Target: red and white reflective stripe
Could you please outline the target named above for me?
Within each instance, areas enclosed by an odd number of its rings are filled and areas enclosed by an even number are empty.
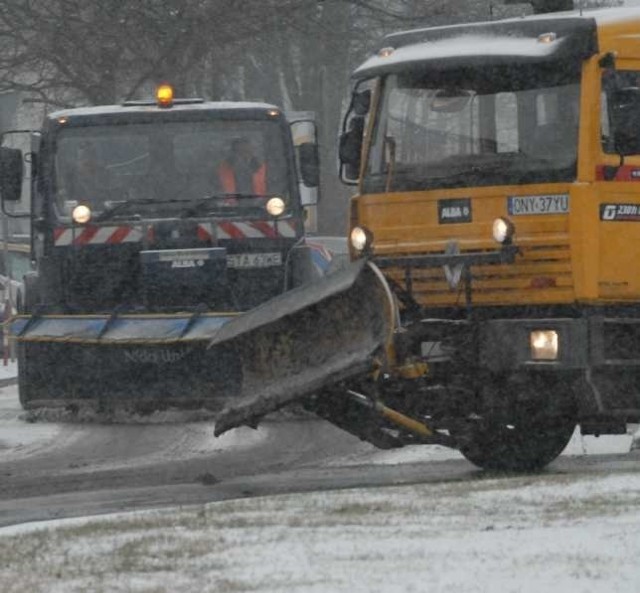
[[[109,244],[116,244],[141,241],[143,234],[140,228],[125,226],[111,226],[107,227],[89,226],[79,228],[59,227],[54,230],[54,246],[82,245]]]
[[[281,221],[260,221],[238,222],[221,222],[217,224],[216,233],[216,239],[263,238],[295,238],[296,234],[295,223],[291,220],[283,220]]]
[[[213,241],[214,239],[212,228],[212,223],[200,223],[197,226],[196,234],[197,232],[197,238],[201,241]]]
[[[280,221],[261,221],[202,223],[197,225],[197,238],[202,241],[212,241],[216,239],[274,238],[296,238],[296,232],[294,220],[282,220]],[[143,237],[142,228],[126,226],[113,226],[105,227],[88,225],[83,227],[59,227],[54,230],[54,246],[110,244],[116,244],[141,241]],[[149,239],[153,240],[153,227],[149,227]]]

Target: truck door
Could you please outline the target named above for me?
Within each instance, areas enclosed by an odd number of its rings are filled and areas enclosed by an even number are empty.
[[[598,204],[599,256],[598,295],[606,299],[637,299],[640,295],[640,274],[636,272],[640,256],[640,61],[619,61],[615,68],[605,69],[602,73],[602,90],[600,96],[600,135],[599,158],[596,167],[596,191]]]

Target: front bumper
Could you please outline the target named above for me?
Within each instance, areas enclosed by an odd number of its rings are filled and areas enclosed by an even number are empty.
[[[480,365],[494,372],[531,369],[554,369],[571,370],[594,369],[640,369],[640,318],[630,317],[607,317],[602,314],[581,318],[503,319],[480,321],[478,327]],[[556,360],[550,361],[533,360],[530,343],[531,333],[538,330],[555,331],[558,337],[558,355]]]

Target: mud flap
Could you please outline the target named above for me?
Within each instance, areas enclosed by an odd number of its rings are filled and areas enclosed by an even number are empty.
[[[346,268],[308,285],[293,290],[225,324],[210,342],[210,347],[231,346],[243,356],[244,382],[240,396],[229,401],[216,420],[215,435],[244,424],[253,425],[263,416],[294,401],[329,388],[339,382],[372,371],[376,358],[383,359],[395,326],[397,314],[393,297],[380,271],[371,263],[359,261]]]

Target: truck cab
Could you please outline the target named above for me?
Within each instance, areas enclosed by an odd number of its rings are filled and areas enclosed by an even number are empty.
[[[121,106],[80,108],[55,112],[46,117],[39,141],[31,204],[32,244],[38,267],[35,276],[29,279],[27,307],[46,302],[47,309],[77,313],[106,312],[122,306],[162,310],[205,304],[211,310],[243,311],[282,291],[292,279],[290,251],[303,236],[303,208],[300,201],[296,162],[288,123],[279,108],[264,104],[175,101],[169,107],[145,103],[129,103]],[[250,152],[250,164],[236,163],[246,180],[224,188],[223,167],[233,156],[233,146],[241,141]],[[251,186],[252,168],[261,168],[263,176],[260,187]]]

